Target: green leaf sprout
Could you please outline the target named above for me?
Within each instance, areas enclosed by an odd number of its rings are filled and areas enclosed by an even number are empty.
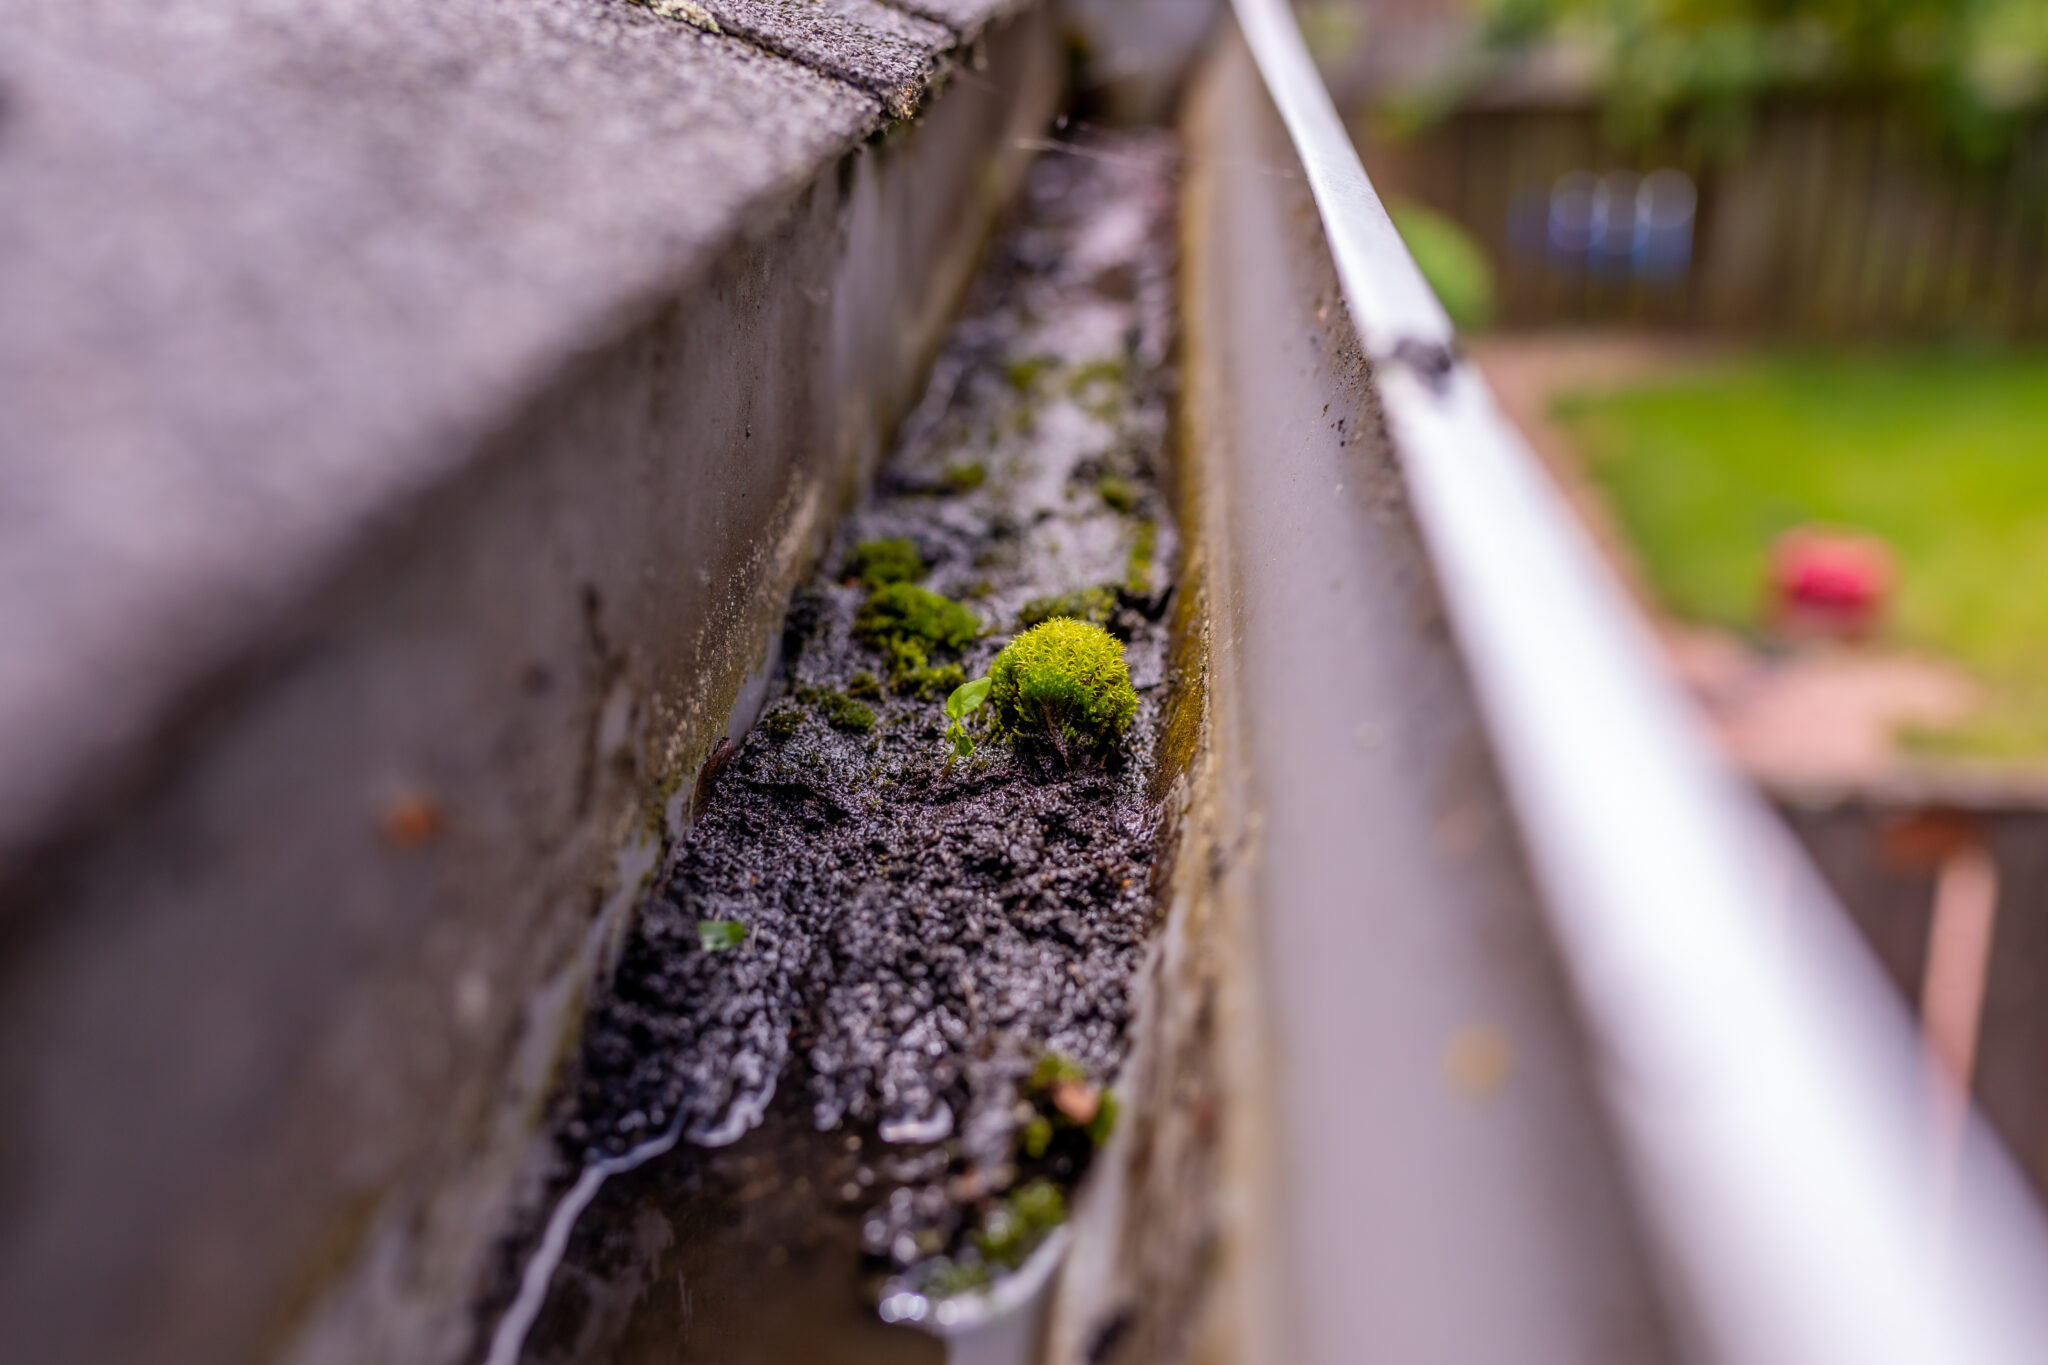
[[[701,950],[707,953],[722,951],[742,946],[747,936],[747,926],[740,921],[700,920],[697,925]]]
[[[945,708],[949,723],[945,737],[953,748],[948,760],[970,757],[975,747],[974,740],[966,725],[967,719],[981,707],[987,699],[991,685],[990,679],[985,676],[966,682],[954,690],[947,699]]]

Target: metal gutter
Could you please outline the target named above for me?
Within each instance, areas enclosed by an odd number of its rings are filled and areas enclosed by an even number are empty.
[[[1725,769],[1659,664],[1648,638],[1536,461],[1457,350],[1451,326],[1389,222],[1282,0],[1233,0],[1237,17],[1311,185],[1353,322],[1373,367],[1385,417],[1573,987],[1600,1057],[1600,1083],[1666,1271],[1676,1314],[1707,1359],[1744,1365],[1921,1365],[2048,1360],[2048,1324],[2038,1307],[2048,1262],[2039,1210],[2001,1149],[1975,1123],[1959,1151],[1940,1148],[1934,1088],[1899,1000],[1841,911],[1762,804]]]

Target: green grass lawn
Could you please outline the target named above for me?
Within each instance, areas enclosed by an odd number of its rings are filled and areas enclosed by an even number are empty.
[[[1776,536],[1799,523],[1825,523],[1873,532],[1889,543],[1898,562],[1899,584],[1888,633],[1891,643],[1947,656],[1973,672],[1989,689],[1983,714],[1955,733],[1913,737],[1938,751],[1994,757],[2048,757],[2048,353],[1910,353],[1830,356],[1770,356],[1617,391],[1570,395],[1558,401],[1557,414],[1579,444],[1589,474],[1611,503],[1664,604],[1680,617],[1752,631],[1762,624],[1766,559]]]

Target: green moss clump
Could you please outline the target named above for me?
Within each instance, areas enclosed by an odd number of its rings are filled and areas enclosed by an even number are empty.
[[[1028,629],[1051,619],[1063,617],[1103,626],[1107,625],[1117,605],[1116,593],[1107,586],[1093,586],[1063,594],[1030,599],[1019,612],[1018,625],[1020,629]]]
[[[876,726],[876,714],[869,706],[843,694],[831,693],[821,703],[820,708],[828,723],[835,729],[851,733],[871,733]]]
[[[975,1236],[976,1247],[987,1262],[1008,1269],[1017,1268],[1053,1229],[1065,1221],[1064,1199],[1058,1186],[1046,1179],[1036,1179],[1027,1183],[989,1210]]]
[[[1020,1131],[1020,1148],[1026,1157],[1032,1160],[1038,1160],[1044,1157],[1053,1140],[1054,1130],[1051,1121],[1043,1115],[1035,1115]]]
[[[1096,487],[1098,494],[1106,505],[1120,514],[1129,515],[1137,510],[1141,496],[1141,490],[1131,481],[1114,474],[1104,474],[1097,482]]]
[[[1124,659],[1124,646],[1099,626],[1065,618],[1048,621],[1019,635],[998,655],[991,668],[989,696],[997,726],[1015,739],[1043,738],[1069,763],[1080,753],[1101,755],[1111,750],[1129,728],[1138,705]]]
[[[940,484],[948,493],[963,494],[975,491],[984,485],[988,476],[985,465],[978,461],[951,464],[942,472]]]
[[[1156,547],[1157,528],[1155,522],[1148,519],[1140,522],[1127,560],[1126,587],[1135,596],[1149,596],[1152,589],[1152,571]]]
[[[892,685],[898,686],[915,671],[925,667],[934,653],[958,652],[981,635],[981,621],[971,610],[938,594],[908,583],[893,583],[872,592],[855,620],[855,636],[889,655]]]
[[[891,584],[914,582],[925,574],[926,566],[916,545],[905,537],[864,541],[854,546],[842,569],[843,577],[855,580],[872,590]]]
[[[1052,368],[1053,362],[1051,358],[1043,356],[1031,356],[1012,362],[1007,369],[1007,377],[1013,388],[1020,392],[1027,392],[1035,386],[1039,378]]]
[[[863,699],[872,699],[881,696],[881,684],[872,673],[861,671],[851,675],[846,688],[846,694],[851,697]]]
[[[943,699],[967,681],[964,669],[958,663],[911,668],[905,671],[897,681],[897,692],[925,700]]]
[[[1105,1091],[1101,1096],[1096,1115],[1085,1128],[1092,1143],[1099,1148],[1107,1142],[1115,1129],[1118,1116],[1118,1104],[1115,1094]]]
[[[927,1279],[923,1287],[926,1294],[932,1298],[945,1299],[986,1289],[992,1281],[992,1269],[977,1258],[944,1262],[937,1266]]]
[[[762,727],[772,741],[779,743],[785,742],[793,736],[801,726],[803,718],[801,711],[791,709],[784,709],[776,712],[768,717]]]
[[[1049,1051],[1039,1059],[1029,1079],[1028,1088],[1035,1093],[1044,1093],[1061,1084],[1087,1083],[1087,1073],[1080,1063],[1062,1053]]]

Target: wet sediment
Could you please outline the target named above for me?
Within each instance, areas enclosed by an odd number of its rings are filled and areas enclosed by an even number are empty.
[[[1173,142],[1161,133],[1080,138],[1040,159],[870,503],[850,517],[819,575],[794,602],[784,640],[785,675],[755,730],[700,783],[701,814],[644,914],[586,1031],[573,1114],[561,1128],[565,1160],[578,1167],[679,1128],[675,1150],[605,1187],[578,1226],[524,1351],[529,1362],[937,1360],[936,1342],[882,1320],[926,1321],[1011,1274],[1050,1233],[1115,1119],[1114,1081],[1127,1049],[1132,987],[1157,917],[1156,810],[1146,795],[1164,715],[1175,534],[1160,485],[1172,398]],[[1015,630],[1052,614],[1091,618],[1122,638],[1140,706],[1128,735],[1106,760],[981,741],[965,758],[946,741],[945,693],[982,672]],[[860,627],[877,580],[903,577],[972,611],[979,637],[907,651]]]

